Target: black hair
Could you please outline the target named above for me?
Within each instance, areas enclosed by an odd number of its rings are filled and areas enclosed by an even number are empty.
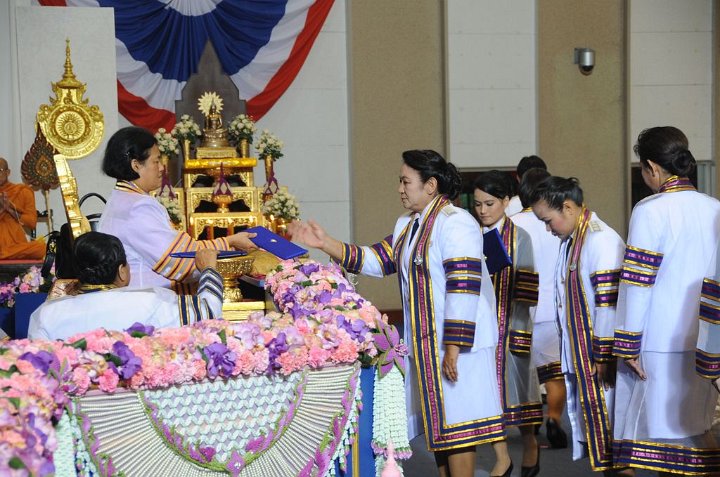
[[[91,231],[80,236],[75,241],[73,252],[78,270],[78,278],[81,283],[95,285],[104,285],[111,284],[115,281],[120,265],[127,265],[126,255],[121,241],[115,236],[99,232]]]
[[[110,138],[106,147],[102,165],[102,169],[105,174],[118,180],[132,181],[140,176],[131,168],[131,163],[133,159],[143,163],[147,160],[150,154],[150,149],[158,142],[151,132],[143,128],[133,126],[120,129]]]
[[[473,184],[473,190],[478,189],[500,199],[509,198],[513,196],[514,192],[514,182],[509,173],[496,170],[492,170],[482,173],[476,178]]]
[[[438,152],[431,150],[409,150],[402,153],[402,157],[404,164],[419,172],[423,184],[433,177],[437,180],[438,186],[438,191],[442,194],[447,196],[451,200],[455,199],[460,193],[462,182],[461,177],[454,164],[447,162]]]
[[[561,211],[565,200],[570,200],[581,207],[583,203],[583,192],[580,187],[578,179],[573,177],[569,178],[565,178],[556,176],[550,176],[540,182],[534,189],[531,195],[530,204],[533,205],[542,200],[546,202],[550,208]]]
[[[648,161],[652,161],[671,174],[687,178],[696,168],[696,161],[688,147],[688,139],[682,131],[672,126],[664,126],[645,129],[639,135],[633,150],[640,160],[643,166],[648,166]]]
[[[523,208],[531,207],[532,203],[532,195],[536,187],[544,180],[550,177],[550,173],[545,169],[539,168],[532,168],[525,172],[522,178],[519,189],[519,197]]]
[[[519,162],[516,169],[517,176],[519,181],[521,181],[527,171],[531,169],[538,168],[545,170],[547,170],[547,166],[543,159],[536,155],[530,155],[522,158]]]

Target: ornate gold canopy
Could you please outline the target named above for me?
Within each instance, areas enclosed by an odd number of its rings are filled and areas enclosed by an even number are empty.
[[[70,57],[70,46],[68,38],[66,44],[66,57],[63,77],[59,82],[51,84],[56,97],[50,99],[51,105],[41,105],[37,117],[37,121],[44,135],[57,151],[68,159],[79,159],[93,152],[99,145],[102,139],[104,131],[104,120],[103,115],[98,106],[88,106],[88,99],[82,99],[86,89],[86,84],[80,82],[75,77]]]

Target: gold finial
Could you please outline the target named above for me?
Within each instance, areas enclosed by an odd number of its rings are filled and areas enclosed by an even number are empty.
[[[50,97],[50,105],[44,104],[40,106],[37,116],[37,121],[43,133],[54,148],[68,159],[75,159],[83,157],[94,151],[101,142],[104,129],[104,122],[103,115],[98,106],[88,104],[88,100],[83,97],[86,90],[86,85],[77,79],[73,71],[69,38],[66,38],[66,55],[62,79],[56,83],[50,83],[56,98]]]
[[[78,81],[74,74],[71,59],[70,41],[69,38],[66,38],[66,57],[64,67],[64,73],[61,81],[56,84],[64,88],[78,88],[84,85]]]

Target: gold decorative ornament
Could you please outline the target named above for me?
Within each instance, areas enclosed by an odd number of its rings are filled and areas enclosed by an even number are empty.
[[[242,294],[238,286],[237,280],[243,275],[250,273],[254,261],[254,257],[244,256],[231,258],[218,259],[216,269],[223,279],[223,287],[224,285],[223,298],[223,302],[240,302],[243,298]]]
[[[66,39],[66,56],[63,77],[58,83],[51,83],[55,98],[50,98],[50,105],[41,105],[37,115],[37,122],[48,141],[55,149],[67,159],[78,159],[90,154],[100,145],[104,132],[104,117],[98,106],[88,106],[88,99],[83,98],[87,85],[77,80],[74,74],[70,54],[70,40]]]

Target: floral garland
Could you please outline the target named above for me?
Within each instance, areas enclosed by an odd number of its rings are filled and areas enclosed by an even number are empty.
[[[262,205],[262,213],[267,216],[273,215],[272,216],[281,218],[287,220],[296,220],[300,218],[298,201],[295,196],[282,189],[281,189]]]
[[[0,283],[0,307],[5,307],[10,308],[14,307],[15,301],[15,296],[20,293],[37,293],[43,291],[47,291],[55,278],[52,273],[48,279],[41,276],[41,270],[38,266],[33,266],[26,272],[18,276],[10,282]]]
[[[253,141],[253,136],[256,131],[256,126],[252,117],[245,114],[238,114],[230,123],[228,127],[228,134],[231,140],[238,144],[243,139],[247,140],[250,145]]]
[[[71,409],[71,398],[83,396],[94,387],[111,394],[121,387],[135,390],[164,388],[185,383],[242,376],[273,374],[287,375],[305,369],[319,369],[329,365],[354,363],[360,354],[372,359],[379,356],[389,359],[385,350],[379,355],[372,332],[387,334],[386,318],[368,301],[359,296],[343,276],[338,266],[285,261],[266,280],[282,313],[253,313],[246,322],[204,321],[179,328],[156,329],[137,323],[124,331],[95,330],[70,337],[67,341],[13,340],[0,345],[0,476],[26,469],[32,475],[51,475],[54,471],[53,454],[57,446],[54,427],[66,408]],[[336,455],[338,442],[326,442],[327,448],[319,449],[317,467]],[[349,412],[339,417],[333,429],[347,429],[351,422]],[[105,469],[113,468],[110,460],[92,458],[94,464]],[[83,432],[90,432],[89,423],[83,422]]]
[[[279,138],[266,129],[264,129],[261,134],[256,147],[259,157],[271,156],[275,161],[283,156],[282,149],[284,145],[283,141],[279,140]]]
[[[154,136],[157,141],[159,150],[161,154],[167,156],[172,159],[177,158],[179,153],[179,142],[172,134],[167,132],[164,128],[160,128],[155,134]]]
[[[202,134],[200,127],[189,114],[183,114],[181,117],[179,122],[175,124],[170,133],[177,141],[181,141],[188,140],[192,146]]]

